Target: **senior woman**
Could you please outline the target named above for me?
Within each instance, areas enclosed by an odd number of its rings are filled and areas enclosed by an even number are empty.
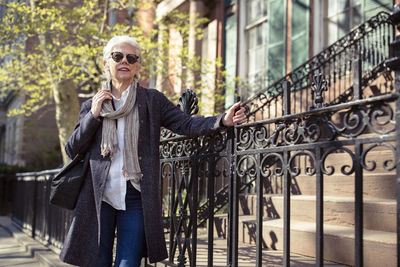
[[[79,153],[86,153],[90,163],[90,167],[80,193],[74,213],[72,222],[60,255],[63,261],[74,265],[85,266],[112,266],[115,229],[117,234],[116,256],[114,266],[139,266],[143,256],[148,255],[150,263],[157,262],[167,258],[167,253],[163,230],[161,210],[159,166],[159,150],[160,128],[165,127],[179,134],[192,136],[206,134],[222,126],[232,126],[236,123],[243,123],[245,119],[244,107],[235,112],[241,103],[237,103],[224,114],[211,117],[192,117],[184,113],[157,90],[143,88],[138,83],[138,75],[141,65],[141,49],[135,39],[127,36],[114,36],[106,45],[103,52],[104,71],[108,81],[105,87],[96,93],[93,97],[82,104],[78,123],[66,146],[66,152],[72,158]]]

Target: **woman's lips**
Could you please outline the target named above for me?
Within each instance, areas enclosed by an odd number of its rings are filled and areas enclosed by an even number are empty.
[[[129,69],[124,67],[125,68],[119,68],[118,71],[129,71]]]

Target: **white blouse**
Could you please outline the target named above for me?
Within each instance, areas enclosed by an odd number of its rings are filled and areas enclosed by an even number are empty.
[[[111,164],[108,177],[107,178],[103,197],[103,201],[107,202],[109,204],[114,208],[118,210],[126,210],[125,199],[126,192],[127,188],[127,182],[126,178],[122,175],[123,159],[124,135],[125,122],[125,118],[123,117],[118,119],[117,120],[117,130],[119,150],[114,154]],[[113,96],[114,105],[116,110],[120,109],[126,100],[130,86],[128,89],[123,92],[120,99],[118,99]],[[130,181],[136,190],[140,191],[140,184],[130,180]]]

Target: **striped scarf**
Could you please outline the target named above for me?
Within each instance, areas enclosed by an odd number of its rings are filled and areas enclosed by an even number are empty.
[[[101,155],[104,157],[108,155],[113,159],[113,155],[119,150],[117,130],[115,119],[116,120],[125,116],[124,144],[123,151],[123,162],[122,175],[128,180],[132,179],[137,183],[141,181],[142,175],[138,159],[138,152],[137,148],[138,144],[139,124],[139,120],[138,109],[136,104],[137,86],[137,79],[130,86],[127,97],[122,107],[118,110],[114,110],[111,100],[104,100],[100,114],[103,118],[102,130]],[[106,82],[103,86],[103,88],[112,88],[111,82]]]

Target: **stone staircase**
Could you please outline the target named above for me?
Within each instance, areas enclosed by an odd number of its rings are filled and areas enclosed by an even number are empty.
[[[228,266],[227,261],[227,255],[228,251],[227,246],[227,240],[220,238],[216,238],[213,242],[213,256],[212,267],[224,267]],[[238,251],[238,266],[243,267],[252,267],[256,266],[256,248],[250,244],[239,243],[240,248]],[[284,265],[283,260],[283,250],[263,250],[262,255],[262,266],[271,267],[280,267]],[[197,237],[197,248],[196,267],[204,267],[209,266],[207,235]],[[292,253],[290,261],[290,267],[312,267],[316,266],[315,258]],[[155,264],[147,264],[146,267],[164,267],[177,266],[178,259],[176,256],[173,263],[165,261]],[[328,261],[324,261],[324,267],[341,267],[346,265],[333,263]],[[188,260],[184,266],[190,266],[190,262]],[[185,255],[187,259],[189,258],[187,252]],[[167,240],[167,246],[169,245],[168,238]]]
[[[364,267],[370,267],[383,266],[388,267],[397,266],[396,203],[396,177],[395,170],[389,171],[384,169],[384,161],[389,159],[394,160],[393,152],[386,149],[377,148],[367,154],[365,162],[368,166],[370,160],[376,161],[376,168],[372,171],[363,170],[364,224]],[[345,165],[349,165],[351,158],[347,153],[336,153],[328,156],[324,166],[332,165],[335,169],[335,174],[329,176],[324,174],[324,259],[333,262],[350,266],[354,265],[354,174],[347,176],[341,173],[340,168]],[[296,189],[291,196],[291,252],[315,258],[316,234],[316,189],[315,176],[300,175],[292,179]],[[283,250],[283,195],[275,194],[264,194],[263,246],[268,249]],[[240,195],[239,241],[248,244],[255,246],[256,224],[256,195],[252,194]],[[222,237],[226,235],[227,216],[223,214],[216,217],[214,230],[216,235]],[[303,163],[307,161],[303,159]]]

